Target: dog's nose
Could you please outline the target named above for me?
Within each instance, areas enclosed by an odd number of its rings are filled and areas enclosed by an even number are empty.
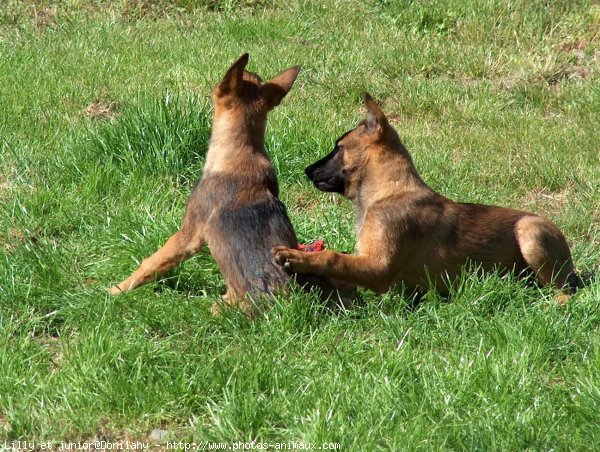
[[[311,180],[312,180],[315,172],[315,168],[312,165],[309,166],[305,168],[305,173],[307,177]]]

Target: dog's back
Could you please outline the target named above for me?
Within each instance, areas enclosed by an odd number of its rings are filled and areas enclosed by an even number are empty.
[[[205,227],[208,246],[227,283],[229,297],[241,297],[247,294],[255,298],[262,293],[277,292],[290,278],[280,267],[272,262],[270,250],[279,243],[285,243],[292,248],[297,246],[296,236],[285,207],[278,198],[277,182],[272,168],[259,177],[249,175],[209,174],[199,181],[190,198],[187,217],[192,221],[197,216],[206,219]]]

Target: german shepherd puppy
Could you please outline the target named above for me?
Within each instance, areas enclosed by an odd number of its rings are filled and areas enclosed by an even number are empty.
[[[275,260],[289,271],[310,273],[339,279],[383,293],[396,283],[403,282],[408,289],[433,289],[447,295],[451,284],[466,263],[470,262],[478,265],[485,271],[497,269],[522,273],[533,272],[541,283],[555,285],[561,292],[557,298],[561,303],[582,284],[574,269],[569,248],[561,231],[546,219],[528,212],[479,204],[457,203],[442,196],[426,185],[417,172],[409,154],[383,112],[369,95],[365,94],[367,118],[354,129],[342,135],[329,155],[306,168],[305,173],[320,191],[340,193],[355,203],[357,210],[357,255],[347,255],[328,250],[307,255],[288,246],[279,246],[272,250]]]
[[[250,55],[244,54],[229,69],[222,80],[213,90],[214,118],[210,142],[202,177],[196,184],[190,197],[181,229],[172,236],[161,249],[143,261],[140,267],[129,277],[109,290],[112,295],[128,291],[150,282],[201,250],[207,244],[226,281],[227,291],[223,299],[232,304],[239,304],[250,317],[257,313],[253,301],[262,295],[279,291],[291,277],[272,261],[270,251],[275,245],[282,244],[294,249],[298,244],[295,233],[284,206],[278,198],[278,184],[273,166],[265,149],[264,140],[268,112],[275,108],[290,90],[300,70],[298,66],[287,69],[265,84],[257,74],[244,71]],[[300,284],[311,280],[318,285],[322,278],[299,277]],[[213,312],[218,312],[218,306],[214,305]]]

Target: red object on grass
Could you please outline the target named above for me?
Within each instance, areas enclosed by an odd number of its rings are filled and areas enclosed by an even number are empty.
[[[325,249],[325,245],[324,240],[317,240],[307,244],[298,244],[297,249],[304,252],[310,253],[323,251]]]

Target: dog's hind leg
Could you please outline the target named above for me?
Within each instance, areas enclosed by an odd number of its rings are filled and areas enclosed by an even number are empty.
[[[565,238],[558,228],[543,218],[531,214],[520,219],[515,226],[515,233],[522,256],[527,264],[535,273],[539,281],[545,284],[554,286],[560,291],[556,298],[559,303],[563,304],[582,284],[581,280],[575,271],[568,245]]]
[[[134,272],[125,280],[109,289],[108,292],[113,295],[128,291],[153,281],[170,270],[183,261],[200,251],[204,243],[204,239],[201,234],[195,231],[191,233],[180,230],[168,239],[166,243],[156,252],[151,256],[143,260],[139,268]]]

